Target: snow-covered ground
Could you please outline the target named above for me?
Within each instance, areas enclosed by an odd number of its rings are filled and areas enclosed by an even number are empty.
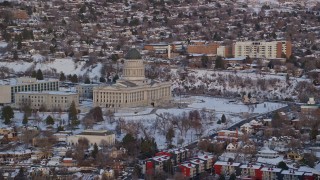
[[[74,74],[81,75],[88,74],[90,78],[98,78],[101,76],[100,72],[102,67],[101,63],[94,64],[87,67],[86,62],[82,61],[75,63],[73,59],[71,58],[58,58],[51,61],[43,61],[44,57],[38,54],[32,56],[33,62],[18,61],[12,62],[8,62],[4,61],[0,62],[0,67],[6,67],[10,69],[15,73],[24,72],[30,69],[30,68],[35,69],[41,69],[42,71],[46,71],[46,70],[58,73],[62,72],[67,75],[70,74]]]
[[[232,71],[224,71],[202,70],[198,69],[189,71],[188,77],[183,80],[180,79],[179,73],[177,69],[172,69],[171,73],[173,81],[172,89],[183,89],[187,88],[190,90],[204,89],[210,91],[220,92],[222,94],[229,93],[233,93],[239,95],[243,93],[250,93],[254,96],[258,98],[265,99],[277,99],[294,98],[297,93],[295,89],[296,85],[301,81],[309,81],[308,79],[302,78],[297,78],[291,77],[289,81],[286,80],[286,76],[267,74],[250,73],[245,71],[239,71],[236,73]]]
[[[158,116],[165,113],[169,113],[175,115],[180,115],[185,112],[188,113],[192,110],[205,110],[207,114],[214,114],[215,118],[214,122],[212,123],[203,122],[202,129],[202,135],[205,136],[209,135],[218,130],[226,128],[240,121],[244,120],[245,117],[244,114],[249,113],[249,114],[258,113],[266,113],[280,108],[286,106],[285,104],[268,102],[263,103],[254,105],[247,106],[240,102],[231,102],[227,99],[209,97],[197,96],[186,96],[181,98],[181,103],[189,102],[189,105],[184,108],[156,109],[155,108],[152,112],[150,108],[136,110],[138,109],[134,109],[130,112],[119,112],[115,113],[115,118],[121,118],[128,122],[141,122],[149,131],[149,135],[156,138],[159,149],[166,148],[166,141],[165,136],[160,134],[157,130],[153,129],[155,125],[156,120]],[[197,139],[195,130],[192,129],[182,138],[176,129],[176,136],[174,139],[174,144],[177,145],[178,139],[183,138],[185,144],[191,143]],[[217,121],[221,118],[222,114],[225,114],[227,119],[227,124],[217,124]],[[178,104],[180,101],[180,97],[176,97],[175,100]]]
[[[149,136],[155,138],[159,148],[162,149],[166,148],[166,139],[164,134],[160,133],[158,129],[155,129],[155,125],[160,115],[167,113],[175,115],[180,115],[185,112],[188,113],[192,110],[198,110],[200,111],[205,109],[206,114],[215,116],[214,120],[210,122],[202,120],[202,126],[201,133],[203,137],[211,134],[218,130],[226,128],[242,120],[251,114],[264,113],[278,109],[285,106],[285,104],[268,102],[249,106],[245,105],[240,102],[230,102],[226,99],[198,96],[186,96],[181,98],[181,102],[188,102],[188,106],[183,108],[155,109],[151,107],[141,108],[128,108],[117,111],[114,116],[115,120],[122,119],[126,122],[137,123],[141,123],[147,131]],[[68,114],[64,112],[59,113],[45,112],[38,112],[30,117],[28,125],[40,127],[42,129],[46,129],[47,127],[44,120],[50,114],[55,120],[55,125],[52,127],[57,127],[60,125],[66,125],[68,122]],[[197,140],[195,129],[190,129],[185,135],[181,136],[179,131],[176,128],[175,137],[172,144],[178,145],[178,140],[182,138],[184,139],[184,145]],[[102,129],[115,130],[117,123],[109,121],[107,116],[104,116],[105,121],[94,125],[93,129]],[[12,125],[22,126],[23,112],[15,111]],[[83,101],[82,108],[90,109],[92,105],[92,101]],[[221,118],[222,114],[225,114],[227,121],[225,124],[218,124],[217,121]],[[75,134],[80,133],[84,128],[81,124],[78,129],[74,130]],[[121,141],[126,132],[122,132],[121,136],[117,136],[117,140]],[[86,114],[81,112],[78,116],[79,120]],[[180,102],[180,97],[176,97],[174,100],[178,103]],[[138,136],[143,136],[142,131]],[[243,115],[247,113],[247,116]],[[1,126],[5,126],[2,123]]]

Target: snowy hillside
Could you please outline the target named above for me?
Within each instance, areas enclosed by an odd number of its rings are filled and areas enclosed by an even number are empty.
[[[272,75],[268,75],[252,73],[224,71],[193,70],[189,72],[187,77],[182,81],[177,70],[172,70],[172,76],[174,80],[172,88],[175,89],[181,89],[190,91],[195,93],[204,92],[216,95],[220,95],[229,96],[227,95],[236,96],[246,93],[246,94],[251,93],[251,95],[264,99],[279,99],[292,98],[297,94],[296,90],[296,86],[299,81],[309,81],[302,78],[291,78],[288,82],[285,76]]]

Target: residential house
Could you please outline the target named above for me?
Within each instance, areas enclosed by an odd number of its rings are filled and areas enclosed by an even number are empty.
[[[251,134],[255,131],[254,130],[251,124],[250,123],[246,123],[241,126],[240,127],[240,131],[246,134]]]
[[[72,159],[74,158],[63,158],[62,163],[63,166],[75,166],[76,165],[76,161],[74,160]]]
[[[293,151],[289,151],[286,155],[288,159],[289,158],[297,161],[299,161],[303,159],[303,155],[297,152]]]
[[[232,142],[228,144],[226,148],[227,151],[236,151],[240,148],[241,144],[238,142],[233,142],[235,143]]]
[[[270,159],[279,157],[279,153],[276,151],[271,150],[267,147],[263,147],[259,152],[258,150],[257,156],[260,157],[264,158],[268,158]]]

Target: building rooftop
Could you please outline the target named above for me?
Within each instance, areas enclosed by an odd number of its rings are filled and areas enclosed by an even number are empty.
[[[142,57],[140,53],[137,49],[133,48],[129,50],[125,56],[125,59],[142,59]]]
[[[79,94],[74,92],[60,91],[26,91],[24,92],[18,92],[15,94],[40,94],[55,95],[75,95]]]
[[[102,130],[86,130],[84,131],[77,135],[95,136],[104,136],[113,134],[113,133],[112,131]]]
[[[53,79],[37,80],[36,78],[26,77],[22,77],[18,78],[12,78],[4,79],[0,80],[0,85],[9,85],[13,86],[25,84],[32,84],[39,83],[50,82],[54,82],[58,81],[57,79]]]

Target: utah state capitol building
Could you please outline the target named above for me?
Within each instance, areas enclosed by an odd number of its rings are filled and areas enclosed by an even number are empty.
[[[102,107],[111,108],[135,107],[144,106],[158,106],[164,103],[168,103],[172,96],[171,91],[171,82],[161,82],[153,80],[147,79],[145,76],[145,66],[140,53],[135,49],[130,49],[125,56],[123,71],[122,77],[114,84],[110,85],[105,84],[93,88],[93,105]]]

